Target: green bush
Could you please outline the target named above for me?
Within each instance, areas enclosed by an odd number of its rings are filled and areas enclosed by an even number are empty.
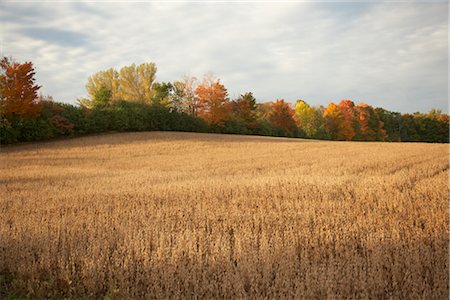
[[[225,122],[224,127],[222,131],[224,133],[243,134],[250,134],[251,132],[244,123],[232,119]]]
[[[8,144],[18,142],[20,136],[20,132],[17,128],[12,126],[11,122],[10,122],[5,118],[1,118],[0,121],[0,144]]]

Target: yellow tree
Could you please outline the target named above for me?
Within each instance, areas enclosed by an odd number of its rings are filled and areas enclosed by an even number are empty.
[[[156,77],[156,73],[157,69],[155,63],[144,63],[138,66],[134,64],[121,68],[119,75],[119,96],[122,100],[144,102],[150,103],[152,99],[153,95],[152,85]]]
[[[317,115],[316,110],[304,101],[302,100],[297,100],[295,107],[295,119],[299,128],[305,132],[308,137],[315,137],[319,129],[320,124],[317,124]]]
[[[113,68],[103,71],[98,72],[88,78],[88,83],[85,85],[91,100],[94,100],[103,90],[109,90],[111,95],[111,101],[123,100],[145,102],[150,103],[153,97],[153,93],[152,86],[155,80],[157,69],[155,63],[145,63],[138,65],[132,64],[132,65],[122,67],[119,72]]]
[[[340,110],[335,103],[331,102],[325,110],[323,115],[325,119],[325,122],[327,130],[331,137],[331,138],[335,140],[339,138],[340,123],[341,123],[343,118],[342,114]]]
[[[86,89],[91,99],[93,100],[99,92],[103,89],[108,89],[111,93],[111,101],[119,100],[119,74],[114,68],[110,68],[110,69],[103,71],[98,72],[89,77],[86,85]]]

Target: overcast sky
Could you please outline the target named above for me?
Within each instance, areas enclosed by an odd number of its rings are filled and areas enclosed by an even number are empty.
[[[207,71],[212,71],[227,86],[231,99],[247,91],[252,91],[259,102],[282,98],[293,103],[300,98],[314,105],[349,99],[400,112],[427,111],[432,108],[439,108],[448,113],[448,2],[444,1],[400,2],[296,2],[182,3],[59,2],[1,2],[0,11],[1,55],[14,57],[19,62],[32,61],[36,69],[38,82],[44,94],[49,94],[59,101],[74,103],[77,98],[87,95],[85,87],[88,76],[98,71],[113,67],[118,68],[132,63],[155,62],[158,68],[157,81],[175,81],[188,74],[201,78]]]

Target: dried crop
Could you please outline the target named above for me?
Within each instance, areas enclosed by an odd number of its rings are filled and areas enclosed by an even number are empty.
[[[294,139],[205,134],[151,132],[102,135],[50,142],[3,147],[0,156],[0,298],[14,294],[34,298],[231,298],[364,298],[449,299],[448,237],[448,145],[439,144],[311,141]]]

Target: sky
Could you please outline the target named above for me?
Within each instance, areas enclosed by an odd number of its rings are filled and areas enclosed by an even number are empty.
[[[56,101],[75,103],[76,99],[87,96],[85,85],[89,76],[99,71],[113,67],[117,69],[135,63],[154,62],[158,68],[156,81],[176,81],[189,74],[201,79],[205,73],[213,72],[226,87],[232,99],[246,92],[252,92],[259,102],[284,99],[292,103],[301,98],[312,105],[325,105],[345,99],[403,113],[426,112],[435,107],[448,113],[448,1],[352,1],[342,2],[329,0],[324,2],[280,1],[249,1],[220,2],[206,1],[186,2],[178,1],[166,2],[76,1],[50,2],[26,1],[1,1],[0,6],[0,55],[14,58],[17,62],[32,61],[35,67],[37,83],[42,86],[41,93],[52,96]]]

